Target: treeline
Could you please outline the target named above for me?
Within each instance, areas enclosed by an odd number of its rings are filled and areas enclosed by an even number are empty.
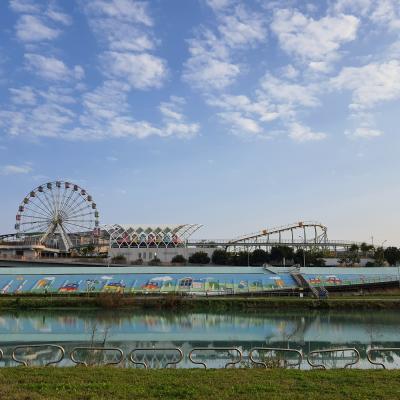
[[[307,250],[299,249],[295,251],[293,248],[286,246],[275,246],[268,252],[262,249],[257,249],[251,252],[243,251],[234,253],[221,249],[215,249],[211,257],[205,252],[200,251],[193,254],[187,259],[181,255],[176,255],[169,261],[173,264],[187,264],[206,265],[211,263],[215,265],[254,266],[259,266],[267,263],[273,265],[289,265],[298,264],[302,266],[311,266],[320,267],[325,266],[326,262],[325,258],[332,258],[332,253],[315,250]],[[400,263],[400,249],[396,247],[376,247],[363,243],[359,246],[355,244],[342,254],[338,260],[339,265],[346,266],[355,266],[359,264],[362,258],[368,258],[367,267],[390,265],[395,265]],[[110,262],[115,263],[127,264],[126,256],[119,255],[113,258]],[[154,258],[147,262],[148,265],[158,265],[163,264],[159,258]],[[129,263],[133,265],[142,265],[146,263],[141,259],[138,259]]]
[[[293,248],[285,246],[279,246],[275,247],[272,247],[270,253],[262,249],[257,249],[251,252],[242,251],[237,253],[231,253],[221,249],[216,249],[213,253],[211,258],[204,252],[198,252],[189,257],[188,262],[192,264],[208,264],[211,262],[216,265],[253,266],[258,266],[267,263],[280,265],[284,263],[287,264],[297,264],[315,266],[325,266],[325,261],[323,258],[323,253],[318,251],[304,251],[303,249],[299,249],[295,252]]]
[[[344,265],[348,266],[355,265],[360,263],[361,258],[368,258],[371,260],[366,263],[367,267],[379,266],[388,265],[394,266],[400,263],[400,249],[393,246],[385,248],[381,247],[374,247],[373,245],[369,245],[365,243],[361,243],[361,246],[353,244],[345,254],[340,258],[339,262]]]

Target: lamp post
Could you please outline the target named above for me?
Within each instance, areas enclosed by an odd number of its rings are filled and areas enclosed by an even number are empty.
[[[303,253],[303,266],[305,269],[306,263],[305,252],[305,248],[302,249]],[[302,235],[298,235],[298,237],[302,240],[304,239],[300,236]]]

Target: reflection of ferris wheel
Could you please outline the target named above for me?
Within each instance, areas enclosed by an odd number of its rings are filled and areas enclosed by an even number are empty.
[[[99,224],[98,220],[99,214],[96,208],[96,204],[86,190],[73,183],[60,181],[46,183],[36,188],[29,193],[23,200],[18,209],[16,220],[15,229],[22,234],[36,234],[40,235],[40,243],[43,244],[51,238],[59,235],[66,251],[69,251],[73,247],[70,235],[75,233],[92,232],[97,228]]]

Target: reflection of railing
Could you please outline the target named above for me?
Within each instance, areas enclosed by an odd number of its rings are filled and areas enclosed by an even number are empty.
[[[70,355],[70,359],[76,364],[81,365],[88,366],[88,365],[87,361],[77,360],[75,356],[77,352],[82,351],[90,353],[94,352],[96,355],[96,353],[100,353],[104,354],[108,351],[112,351],[116,352],[119,356],[116,361],[107,361],[103,364],[106,365],[117,365],[121,363],[124,357],[124,353],[123,352],[120,348],[114,347],[76,347],[71,351]],[[100,364],[100,360],[96,363]]]
[[[315,355],[333,354],[337,353],[342,352],[343,357],[344,359],[344,353],[347,352],[353,352],[354,355],[355,353],[355,360],[347,363],[343,366],[343,370],[344,369],[353,365],[357,364],[360,359],[360,355],[359,351],[355,348],[339,348],[335,349],[327,349],[311,351],[307,356],[307,361],[310,366],[314,368],[319,368],[326,369],[326,366],[323,364],[316,364],[312,362],[312,357]]]
[[[297,357],[297,363],[292,363],[288,362],[283,366],[288,367],[298,367],[300,370],[300,366],[303,360],[302,354],[299,350],[293,349],[276,348],[272,348],[254,347],[249,352],[249,358],[253,364],[264,366],[262,367],[268,368],[267,362],[259,360],[259,361],[255,360],[252,353],[256,352],[260,355],[261,352],[272,353],[276,355],[276,353],[286,353],[290,355],[293,355]],[[280,360],[274,357],[274,359]]]
[[[374,361],[372,359],[372,353],[379,353],[392,352],[399,351],[400,353],[400,348],[372,348],[367,351],[367,358],[370,363],[374,365],[378,365],[382,367],[384,369],[386,369],[386,367],[383,363]]]
[[[12,359],[16,362],[25,366],[28,366],[28,360],[25,359],[25,360],[17,358],[16,354],[19,350],[24,349],[26,354],[29,350],[33,348],[38,349],[42,348],[43,349],[55,349],[59,351],[59,357],[52,361],[47,362],[44,366],[47,366],[60,363],[64,358],[65,354],[65,351],[63,347],[58,345],[50,344],[32,344],[28,345],[22,345],[16,346],[13,350],[12,355]],[[37,352],[33,354],[37,356],[40,354]]]
[[[173,351],[179,354],[178,360],[174,361],[170,361],[166,362],[163,366],[163,368],[167,368],[169,364],[170,365],[175,365],[175,366],[183,360],[183,353],[181,349],[179,348],[159,348],[153,347],[151,348],[137,348],[133,349],[129,355],[129,359],[133,364],[137,365],[141,365],[146,369],[148,369],[148,366],[144,360],[142,361],[135,360],[134,356],[136,352],[146,352],[167,351]]]
[[[193,348],[189,353],[189,360],[194,364],[205,366],[203,367],[207,370],[207,366],[205,362],[193,360],[193,353],[197,352],[216,351],[223,352],[227,352],[229,355],[229,352],[236,352],[237,356],[237,360],[229,362],[225,364],[224,368],[228,368],[230,365],[234,367],[235,365],[240,363],[242,359],[242,351],[235,347],[200,347],[196,348]]]

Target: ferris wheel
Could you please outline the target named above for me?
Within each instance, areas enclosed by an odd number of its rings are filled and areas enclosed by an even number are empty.
[[[60,238],[66,251],[69,251],[73,246],[71,239],[72,234],[93,232],[94,233],[98,230],[99,222],[99,214],[97,210],[96,204],[86,190],[73,183],[61,181],[47,183],[39,186],[30,192],[23,200],[18,209],[16,216],[15,230],[20,234],[31,234],[40,236],[39,243],[44,244],[50,239],[55,237]]]

